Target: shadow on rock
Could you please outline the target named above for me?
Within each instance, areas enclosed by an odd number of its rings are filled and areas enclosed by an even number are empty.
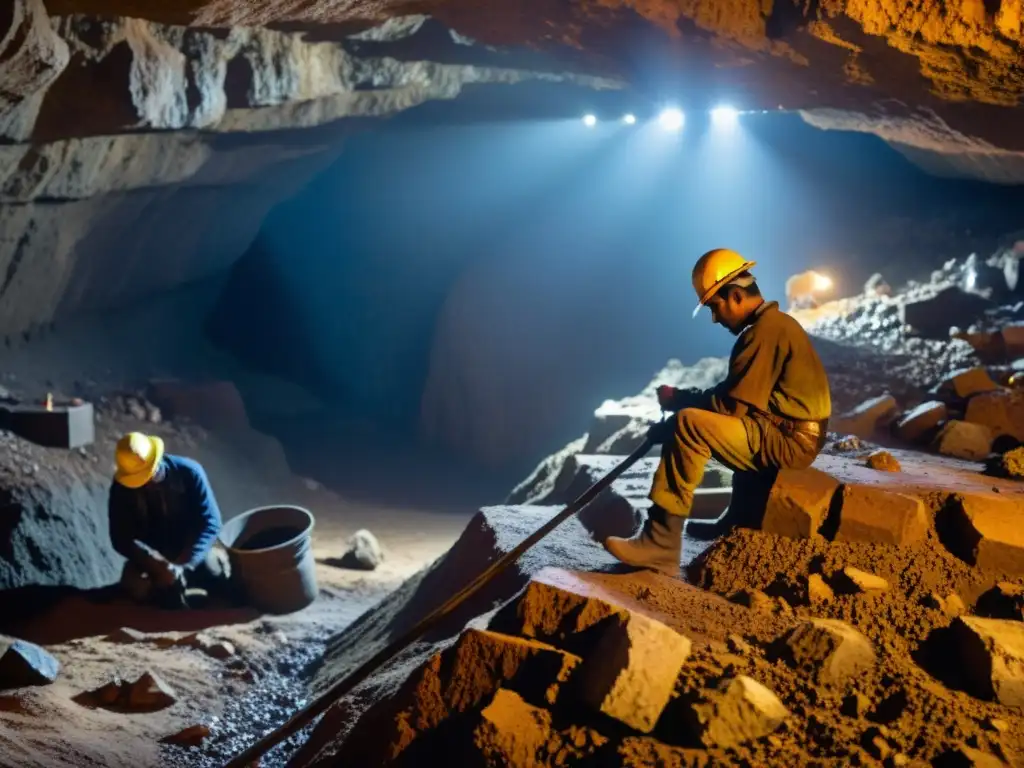
[[[212,627],[250,622],[260,615],[254,608],[212,607],[208,609],[169,611],[149,606],[136,604],[119,597],[116,586],[87,590],[61,586],[30,586],[0,593],[0,632],[42,645],[60,644],[71,640],[109,634],[125,626],[146,633],[173,632],[195,632]]]

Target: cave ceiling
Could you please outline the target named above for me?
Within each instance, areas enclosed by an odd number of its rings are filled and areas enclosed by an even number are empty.
[[[699,109],[724,98],[746,109],[779,109],[796,111],[817,128],[873,132],[934,173],[1013,183],[1024,180],[1024,114],[1019,105],[1024,83],[1022,0],[805,0],[640,0],[632,3],[619,0],[436,0],[396,2],[389,0],[176,0],[45,0],[51,18],[77,14],[139,18],[181,27],[225,29],[251,26],[304,33],[309,40],[340,40],[393,19],[427,14],[479,46],[534,52],[533,64],[622,81],[647,99],[670,98]]]

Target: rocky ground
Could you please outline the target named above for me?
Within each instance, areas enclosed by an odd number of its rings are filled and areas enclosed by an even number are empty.
[[[757,528],[736,528],[708,546],[688,523],[684,557],[688,582],[621,568],[597,545],[602,536],[629,533],[641,515],[654,459],[642,459],[580,517],[566,522],[492,585],[330,709],[290,765],[419,765],[442,759],[468,765],[748,765],[1024,765],[1024,486],[1021,482],[1024,411],[1015,383],[1019,307],[1004,301],[975,261],[948,264],[929,280],[895,295],[876,281],[865,295],[797,314],[815,335],[831,376],[836,412],[828,445],[811,470],[781,473],[760,505]],[[448,553],[330,641],[313,690],[322,692],[535,529],[640,443],[645,422],[656,417],[655,385],[701,386],[720,378],[725,361],[707,360],[689,368],[673,362],[638,396],[602,405],[589,432],[546,460],[498,507],[484,508]],[[713,518],[724,508],[753,502],[727,490],[729,471],[714,466],[700,491],[699,517]]]
[[[229,385],[213,387],[218,408],[203,407],[203,393],[190,389],[99,394],[99,385],[89,382],[87,396],[96,406],[96,441],[75,451],[41,447],[5,431],[1,436],[4,460],[0,463],[5,543],[0,549],[0,633],[45,647],[40,658],[5,640],[0,646],[0,763],[11,768],[103,766],[218,766],[265,729],[278,723],[307,698],[308,669],[322,654],[325,641],[449,547],[468,517],[368,503],[330,491],[317,482],[294,475],[278,442],[251,428]],[[111,473],[114,441],[124,432],[139,429],[162,436],[169,450],[195,457],[205,465],[226,518],[257,505],[285,502],[305,506],[317,516],[313,539],[320,593],[312,607],[286,617],[261,616],[249,609],[213,609],[173,612],[135,607],[114,598],[106,588],[119,574],[120,559],[110,551],[102,516]],[[338,561],[349,549],[349,538],[362,529],[373,529],[381,559],[371,571]],[[6,396],[23,401],[46,397],[35,385],[8,375]],[[54,682],[48,683],[45,660],[51,660]],[[196,422],[213,420],[215,428],[205,428]]]

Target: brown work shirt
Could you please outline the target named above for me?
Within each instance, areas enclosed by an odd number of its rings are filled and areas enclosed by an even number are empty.
[[[831,417],[831,400],[827,374],[808,334],[794,318],[780,310],[777,302],[765,302],[755,312],[751,323],[740,333],[731,354],[727,378],[713,389],[713,409],[720,412],[735,412],[728,400],[746,404],[749,408],[794,420],[821,421]]]

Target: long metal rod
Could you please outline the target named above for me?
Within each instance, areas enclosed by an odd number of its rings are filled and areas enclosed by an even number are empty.
[[[580,511],[650,450],[653,444],[646,440],[604,477],[595,483],[573,502],[506,554],[499,558],[465,587],[403,634],[394,640],[347,676],[333,685],[319,697],[297,712],[286,722],[225,764],[224,768],[248,768],[271,749],[296,733],[329,708],[393,657],[410,645],[511,565],[523,554],[563,522]]]

